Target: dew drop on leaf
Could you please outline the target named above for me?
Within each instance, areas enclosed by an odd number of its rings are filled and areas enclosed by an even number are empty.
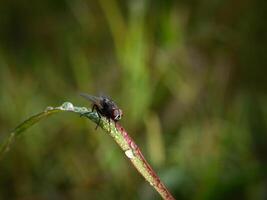
[[[73,111],[74,109],[74,107],[72,103],[68,102],[64,102],[61,107],[61,109],[69,111]]]
[[[126,156],[131,159],[134,158],[134,154],[132,150],[130,149],[129,149],[125,151]]]
[[[55,109],[51,106],[48,106],[45,110],[45,112]]]

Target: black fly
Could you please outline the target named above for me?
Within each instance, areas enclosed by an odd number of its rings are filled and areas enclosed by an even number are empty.
[[[106,117],[110,124],[110,120],[113,120],[115,123],[120,120],[123,114],[121,109],[119,109],[117,105],[109,98],[104,96],[98,96],[100,97],[90,95],[83,93],[82,92],[81,96],[92,102],[92,113],[95,109],[99,117],[99,120],[97,124],[96,129],[98,128],[100,121],[101,116]],[[85,112],[84,114],[86,114]]]

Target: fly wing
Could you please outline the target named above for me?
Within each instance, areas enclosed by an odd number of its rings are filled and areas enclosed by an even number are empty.
[[[94,104],[96,104],[101,110],[103,108],[101,104],[101,97],[98,97],[84,93],[82,93],[79,95],[90,101]]]

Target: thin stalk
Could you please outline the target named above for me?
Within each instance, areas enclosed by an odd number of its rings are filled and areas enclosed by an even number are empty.
[[[145,159],[139,148],[123,127],[119,123],[114,124],[113,122],[109,123],[108,120],[103,117],[100,120],[99,126],[114,139],[124,152],[127,157],[142,176],[149,182],[151,186],[155,188],[157,192],[161,195],[163,199],[169,200],[173,200],[174,198],[159,178],[152,168]],[[29,128],[36,123],[50,115],[56,113],[64,111],[73,112],[86,117],[95,123],[99,123],[99,118],[96,113],[91,111],[84,107],[77,107],[72,105],[74,104],[66,102],[61,105],[63,106],[55,107],[49,107],[44,111],[38,114],[31,117],[22,123],[13,130],[10,134],[7,139],[0,147],[0,161],[3,156],[9,149],[11,145],[20,134],[21,133]]]

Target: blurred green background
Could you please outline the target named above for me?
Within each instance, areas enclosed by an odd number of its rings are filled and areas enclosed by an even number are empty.
[[[147,159],[173,194],[178,199],[244,199],[263,200],[267,199],[267,80],[266,76],[267,52],[266,0],[231,1],[227,0],[206,1],[194,0],[162,0],[100,0],[96,1],[82,0],[1,0],[0,8],[0,143],[4,140],[15,126],[30,116],[43,110],[48,106],[57,106],[66,100],[83,107],[91,105],[79,96],[79,91],[97,95],[103,93],[109,95],[125,111],[121,123],[140,147]],[[53,199],[161,199],[151,186],[139,175],[113,140],[100,129],[95,131],[95,124],[84,118],[64,113],[51,117],[35,126],[18,138],[16,143],[0,162],[0,199],[42,200]]]

